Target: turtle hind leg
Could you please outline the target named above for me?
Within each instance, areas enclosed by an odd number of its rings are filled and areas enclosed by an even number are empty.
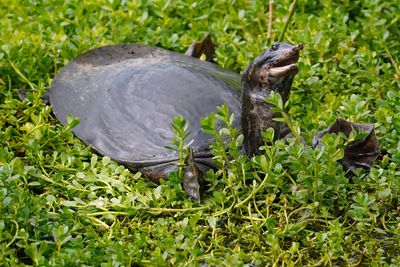
[[[362,139],[354,141],[346,145],[344,152],[344,157],[339,160],[345,171],[352,175],[355,169],[360,168],[368,170],[371,168],[374,162],[378,157],[380,153],[379,144],[375,133],[373,124],[365,124],[350,122],[340,118],[338,118],[334,124],[332,124],[330,128],[317,132],[312,141],[313,147],[321,146],[321,140],[324,135],[328,133],[344,133],[348,137],[353,129],[359,132],[365,132],[366,136]]]
[[[168,180],[168,177],[171,172],[176,172],[178,169],[178,162],[174,161],[175,162],[171,162],[160,164],[155,165],[139,168],[141,169],[134,169],[130,168],[134,171],[139,171],[144,174],[144,176],[148,178],[151,181],[157,183],[162,179],[164,180]]]
[[[25,101],[27,98],[27,94],[33,91],[29,89],[16,89],[16,91],[21,101]],[[50,105],[50,97],[48,92],[44,94],[41,97],[42,100],[45,105]]]
[[[206,57],[206,61],[213,63],[214,63],[215,50],[216,46],[212,41],[211,36],[209,33],[202,41],[198,42],[193,42],[192,44],[184,54],[192,57],[199,58],[204,54]]]

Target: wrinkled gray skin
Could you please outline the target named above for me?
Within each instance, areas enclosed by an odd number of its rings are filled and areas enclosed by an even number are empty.
[[[272,91],[280,94],[285,103],[288,99],[293,80],[298,71],[296,63],[299,57],[299,51],[304,47],[301,45],[294,46],[285,42],[274,44],[260,55],[247,67],[242,76],[242,86],[243,90],[242,107],[242,116],[241,120],[244,137],[244,144],[247,155],[250,156],[260,154],[259,147],[263,145],[262,134],[266,129],[270,127],[274,128],[276,138],[282,138],[287,133],[283,124],[272,120],[279,115],[273,112],[269,104],[265,102],[265,98],[269,96]]]

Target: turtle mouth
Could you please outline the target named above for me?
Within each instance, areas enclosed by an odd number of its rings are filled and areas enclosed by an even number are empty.
[[[281,54],[283,55],[274,62],[267,67],[268,77],[271,78],[281,78],[293,73],[296,74],[299,70],[297,64],[299,57],[299,51],[303,49],[303,45],[302,44],[298,44],[291,49]]]

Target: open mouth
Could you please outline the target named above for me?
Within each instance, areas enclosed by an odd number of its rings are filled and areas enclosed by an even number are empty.
[[[303,49],[303,46],[304,45],[300,44],[295,46],[290,50],[286,52],[278,59],[271,65],[268,71],[268,76],[274,78],[278,78],[286,76],[291,73],[296,73],[298,72],[298,68],[296,64],[298,60],[299,56],[299,51]]]

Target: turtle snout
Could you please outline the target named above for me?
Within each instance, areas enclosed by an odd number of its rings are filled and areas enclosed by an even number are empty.
[[[295,52],[297,52],[303,49],[304,48],[303,44],[299,44],[295,46],[294,46],[292,50]]]
[[[303,49],[305,47],[301,44],[298,44],[287,50],[283,53],[281,55],[280,59],[278,59],[278,62],[280,63],[275,63],[275,65],[281,64],[286,61],[292,61],[293,63],[297,62],[297,61],[299,57],[299,51]]]

